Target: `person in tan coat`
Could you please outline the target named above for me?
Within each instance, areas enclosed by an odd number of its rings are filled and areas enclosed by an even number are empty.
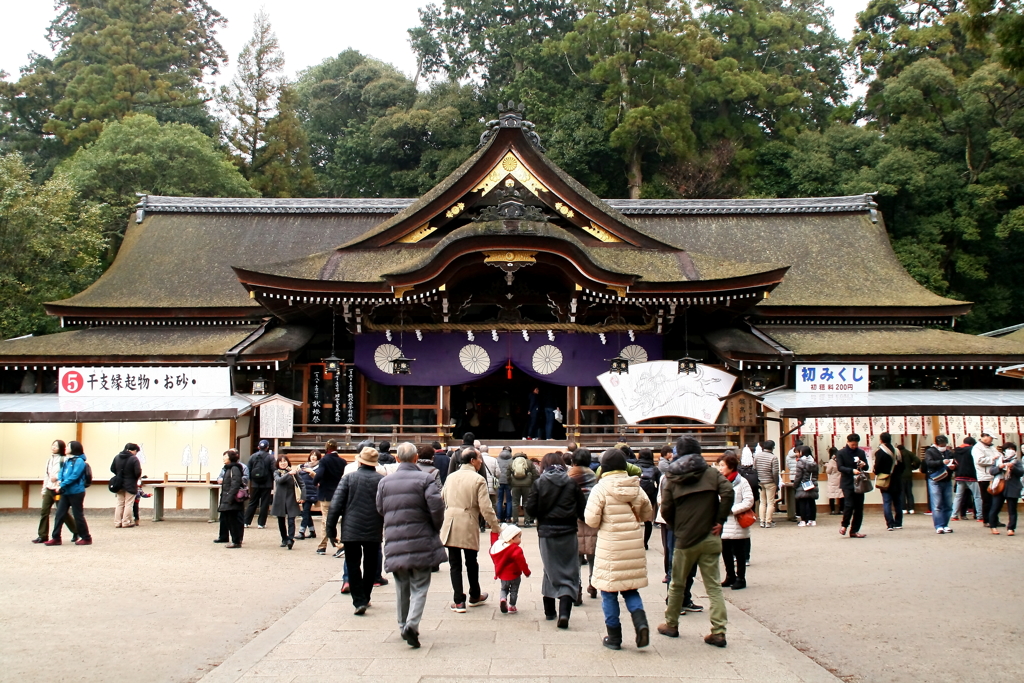
[[[462,561],[464,555],[469,586],[469,606],[474,607],[484,604],[489,594],[480,592],[478,560],[479,536],[478,518],[483,516],[493,533],[498,533],[500,529],[489,495],[486,482],[480,471],[483,462],[479,452],[471,447],[463,450],[460,456],[460,468],[448,476],[442,491],[445,513],[440,535],[442,544],[448,549],[448,553],[453,593],[452,611],[465,614],[467,596],[464,590],[462,570]]]
[[[646,555],[643,542],[644,522],[653,520],[654,512],[649,496],[639,487],[639,477],[626,474],[627,461],[623,452],[615,448],[605,451],[601,459],[602,476],[590,494],[583,519],[588,526],[598,529],[593,584],[601,593],[607,633],[602,643],[610,649],[621,650],[622,634],[618,596],[621,592],[634,625],[637,648],[649,645],[649,626],[638,589],[648,586]]]

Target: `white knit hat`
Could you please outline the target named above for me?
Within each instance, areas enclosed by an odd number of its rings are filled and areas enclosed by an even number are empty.
[[[489,551],[491,555],[495,555],[503,551],[510,545],[510,541],[520,534],[521,530],[518,526],[511,524],[503,523],[497,539],[492,545]]]

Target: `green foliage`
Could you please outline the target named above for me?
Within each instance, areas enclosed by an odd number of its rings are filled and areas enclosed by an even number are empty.
[[[196,120],[206,117],[202,77],[215,74],[226,57],[214,35],[224,21],[206,0],[59,0],[56,4],[58,15],[49,28],[48,37],[57,54],[52,60],[34,55],[16,83],[4,82],[0,88],[0,106],[9,121],[4,136],[10,146],[32,149],[34,140],[41,149],[40,157],[48,161],[55,155],[45,136],[54,135],[71,150],[98,137],[105,123],[138,111],[172,119],[186,117]]]
[[[254,188],[266,197],[316,197],[317,185],[310,161],[308,139],[297,114],[298,97],[293,88],[285,87],[280,92],[277,105],[277,115],[268,122],[265,133],[265,142],[252,165],[250,182]]]
[[[101,230],[101,216],[97,207],[82,202],[73,184],[66,175],[58,173],[41,186],[32,183],[29,169],[19,154],[0,155],[0,302],[0,339],[56,331],[58,322],[44,313],[41,303],[66,298],[88,286],[101,272],[101,256],[106,245]]]
[[[238,56],[238,68],[230,85],[222,87],[218,100],[226,110],[231,120],[225,135],[228,144],[234,151],[237,164],[247,178],[253,177],[255,163],[267,143],[266,134],[270,120],[275,116],[275,102],[285,84],[281,75],[284,65],[284,59],[266,13],[261,10],[254,17],[253,34]]]
[[[77,188],[85,199],[103,203],[104,229],[112,244],[118,244],[137,199],[136,193],[167,195],[220,197],[249,197],[257,194],[228,158],[211,139],[195,128],[186,124],[160,124],[153,116],[135,115],[118,122],[109,122],[96,141],[82,148],[58,167]]]

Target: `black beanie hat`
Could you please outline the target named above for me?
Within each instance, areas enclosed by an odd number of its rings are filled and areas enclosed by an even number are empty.
[[[625,470],[627,464],[626,457],[620,449],[612,448],[605,451],[601,457],[601,467],[604,473],[620,470]]]

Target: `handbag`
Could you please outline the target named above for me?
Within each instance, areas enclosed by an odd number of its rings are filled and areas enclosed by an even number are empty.
[[[854,475],[854,491],[858,494],[865,494],[871,491],[874,487],[870,479],[867,474],[861,472]]]
[[[994,476],[990,483],[988,491],[990,495],[998,495],[1004,492],[1006,480],[1004,475],[1000,474]]]
[[[801,482],[800,486],[803,491],[810,491],[815,488],[815,484],[812,480],[808,479]]]
[[[304,502],[305,498],[305,492],[303,487],[293,473],[292,477],[295,488],[295,496],[297,502]]]
[[[735,515],[736,520],[741,528],[746,528],[752,526],[756,520],[756,517],[753,509],[749,509]]]

